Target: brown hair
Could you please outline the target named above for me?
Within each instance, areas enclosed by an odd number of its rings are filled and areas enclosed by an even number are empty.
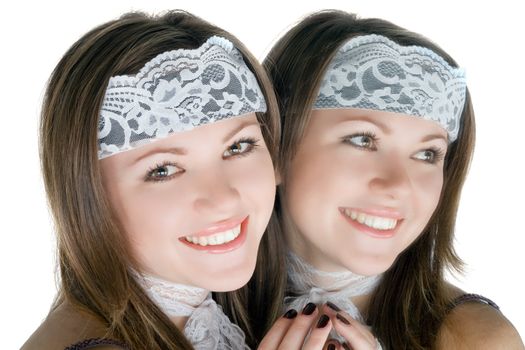
[[[448,149],[444,167],[444,183],[439,204],[425,229],[414,243],[407,248],[384,275],[370,302],[367,319],[375,334],[387,349],[420,349],[433,347],[438,330],[444,318],[448,299],[445,289],[444,272],[446,268],[461,272],[462,264],[453,247],[454,227],[461,189],[472,157],[475,131],[474,115],[468,90],[458,138]],[[285,34],[273,47],[263,63],[273,82],[280,108],[282,127],[281,158],[283,182],[279,190],[278,199],[285,195],[288,170],[309,121],[312,106],[317,96],[321,80],[328,65],[340,46],[349,39],[358,35],[375,34],[383,35],[402,45],[416,45],[426,47],[437,53],[453,66],[457,67],[456,63],[447,53],[426,38],[381,19],[359,19],[356,15],[328,9],[308,16]],[[277,213],[284,222],[288,220],[284,211],[277,205]]]
[[[137,265],[131,253],[124,233],[110,206],[102,185],[97,152],[98,143],[97,138],[99,110],[109,78],[117,75],[137,73],[147,61],[165,51],[181,48],[194,49],[211,36],[218,35],[229,39],[242,54],[247,65],[255,75],[267,101],[268,112],[257,114],[265,140],[275,164],[280,134],[280,126],[275,97],[269,80],[265,72],[241,42],[227,32],[184,11],[172,11],[159,16],[150,16],[140,13],[129,13],[116,20],[100,25],[83,36],[65,53],[50,77],[43,104],[40,129],[40,157],[46,192],[54,220],[57,237],[60,286],[55,307],[65,300],[95,315],[107,328],[107,336],[124,342],[133,349],[191,349],[192,347],[177,328],[146,295],[130,274],[129,268]],[[249,343],[254,342],[244,301],[248,294],[248,286],[235,292],[215,294],[226,313],[244,329]],[[260,250],[266,252],[276,238],[276,231],[271,229],[263,237]],[[275,218],[269,227],[275,227]],[[279,260],[268,263],[276,264]]]

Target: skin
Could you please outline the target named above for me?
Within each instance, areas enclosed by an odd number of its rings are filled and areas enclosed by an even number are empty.
[[[119,221],[129,239],[130,245],[140,265],[140,270],[165,280],[198,287],[212,291],[226,291],[238,289],[248,281],[254,270],[259,244],[272,212],[275,194],[276,179],[271,158],[254,113],[198,127],[188,132],[177,133],[143,146],[105,158],[100,161],[102,181],[115,216]],[[51,312],[39,328],[24,345],[21,349],[64,349],[80,339],[102,338],[107,336],[107,325],[97,318],[66,301]],[[179,239],[185,235],[192,234],[248,216],[245,242],[233,250],[219,254],[190,248]],[[188,317],[172,317],[171,321],[180,329],[184,328]],[[169,153],[157,151],[169,148],[184,148],[185,152]],[[146,181],[147,175],[156,179],[163,178],[160,182]],[[96,349],[115,349],[121,347],[101,346]],[[255,147],[250,146],[252,139]]]
[[[438,203],[443,183],[443,159],[448,146],[447,133],[439,124],[411,116],[378,111],[350,109],[346,110],[335,109],[331,110],[314,110],[285,179],[286,238],[293,251],[319,270],[328,271],[350,271],[363,275],[375,275],[383,272],[391,266],[398,255],[416,239],[428,222]],[[330,325],[355,349],[376,349],[375,337],[367,328],[342,311],[337,312],[323,304],[319,313],[330,316]],[[309,325],[302,314],[293,320],[281,318],[268,333],[261,345],[279,343],[276,348],[299,349],[304,338],[308,331],[320,333],[313,322]],[[399,219],[395,230],[383,231],[371,230],[352,224],[344,214],[344,209],[351,209],[379,216]],[[315,343],[310,343],[311,348],[320,349],[332,344],[339,350],[344,346],[331,339]],[[358,296],[353,301],[363,314],[366,310],[369,296]],[[291,338],[300,340],[298,344],[293,344]]]
[[[349,270],[360,275],[375,275],[383,272],[391,266],[398,255],[418,237],[428,222],[438,203],[443,183],[443,156],[447,149],[447,133],[438,123],[411,116],[379,111],[350,109],[329,110],[313,110],[311,119],[286,178],[285,205],[290,219],[287,239],[293,251],[317,268],[326,271],[336,271]],[[361,227],[357,227],[341,212],[346,209],[398,220],[395,231],[370,232]]]
[[[253,273],[260,240],[271,215],[275,193],[275,176],[271,158],[262,136],[256,117],[253,113],[198,127],[188,132],[177,133],[143,146],[105,158],[100,161],[104,186],[107,191],[110,203],[128,237],[133,251],[141,265],[141,271],[172,282],[195,286],[214,291],[228,291],[237,289],[246,283]],[[218,253],[193,249],[183,242],[184,236],[198,234],[222,224],[241,221],[247,218],[246,240],[242,245],[228,252]],[[165,148],[178,148],[176,153],[160,152]],[[244,140],[249,139],[255,140],[255,146]],[[165,181],[153,182],[152,178]]]
[[[330,271],[349,270],[362,275],[374,275],[384,272],[393,264],[397,256],[420,235],[438,204],[443,184],[443,159],[448,145],[446,132],[439,124],[416,117],[385,112],[353,109],[355,110],[314,110],[285,180],[286,187],[284,201],[288,219],[285,223],[288,243],[293,251],[319,270]],[[448,315],[439,331],[436,349],[525,349],[515,328],[498,310],[479,303],[467,303],[456,308]],[[320,313],[330,316],[330,324],[353,350],[377,349],[374,336],[368,329],[343,311],[337,311],[323,305]],[[320,333],[313,322],[308,324],[300,314],[295,320],[279,319],[268,333],[264,345],[280,340],[281,348],[301,349],[300,343],[287,347],[282,346],[294,336],[302,341],[308,331]],[[382,235],[351,223],[341,212],[340,208],[350,208],[401,219],[393,234]],[[343,345],[331,339],[310,343],[306,339],[310,349],[327,349],[330,343],[337,349],[344,349]],[[366,314],[370,296],[364,295],[351,299],[362,314]],[[447,285],[451,300],[465,293],[452,285]],[[359,136],[364,133],[369,133],[376,136]]]

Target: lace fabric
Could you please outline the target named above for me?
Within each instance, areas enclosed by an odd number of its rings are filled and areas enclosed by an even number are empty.
[[[245,343],[245,335],[241,329],[230,321],[221,308],[212,298],[210,292],[204,289],[170,282],[150,275],[143,274],[133,271],[135,278],[144,289],[148,295],[168,317],[189,316],[184,328],[183,333],[192,344],[195,349],[200,350],[222,349],[229,350],[250,350]]]
[[[401,46],[385,37],[373,34],[354,38],[345,43],[338,51],[331,62],[322,80],[318,96],[313,109],[352,108],[378,110],[411,115],[438,122],[448,133],[450,143],[456,139],[459,131],[461,114],[465,103],[466,87],[465,72],[461,69],[452,67],[441,57],[429,49],[417,46]]]
[[[109,81],[100,111],[98,136],[99,146],[98,155],[99,159],[140,146],[173,133],[187,131],[202,125],[254,112],[266,112],[265,100],[255,76],[246,65],[241,54],[230,41],[221,37],[213,36],[197,49],[192,50],[184,49],[174,50],[160,54],[147,63],[137,75],[112,77]]]
[[[320,304],[331,301],[353,317],[364,323],[364,321],[357,308],[351,301],[351,297],[370,294],[375,288],[381,279],[381,275],[371,276],[361,276],[350,271],[330,272],[321,271],[306,262],[300,257],[289,250],[287,257],[288,279],[287,296],[284,303],[287,308],[301,309],[309,302]]]
[[[319,270],[309,264],[293,252],[289,251],[287,255],[288,282],[287,289],[287,296],[284,301],[284,305],[287,310],[292,308],[296,310],[301,310],[307,303],[312,302],[318,305],[325,303],[329,301],[336,305],[355,319],[364,324],[365,321],[357,308],[350,298],[369,294],[376,288],[381,279],[381,275],[369,276],[364,276],[356,274],[350,271],[332,272],[327,272]],[[340,336],[333,330],[330,336],[335,339],[345,343],[345,339]],[[381,345],[377,342],[377,349],[381,349]]]

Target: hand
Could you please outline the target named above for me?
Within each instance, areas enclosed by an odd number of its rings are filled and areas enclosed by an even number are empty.
[[[294,309],[289,310],[279,319],[275,323],[265,336],[259,345],[258,350],[298,350],[302,349],[307,350],[320,350],[324,348],[329,334],[332,328],[332,321],[329,316],[324,313],[320,315],[319,307],[312,303],[308,303],[299,315]]]
[[[337,333],[345,339],[347,343],[340,344],[336,341],[330,339],[326,348],[330,350],[342,349],[365,350],[375,350],[382,349],[380,344],[370,330],[365,326],[345,312],[340,310],[337,306],[332,303],[327,303],[322,306],[321,310],[330,317],[333,326]],[[333,347],[329,345],[333,343]]]

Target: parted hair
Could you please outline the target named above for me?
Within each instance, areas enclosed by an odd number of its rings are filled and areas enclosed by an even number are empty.
[[[267,113],[257,113],[265,141],[276,166],[280,135],[279,113],[271,83],[262,67],[241,42],[229,33],[187,12],[176,10],[156,16],[133,12],[96,27],[73,44],[60,60],[49,79],[43,103],[39,134],[39,149],[46,194],[56,230],[59,278],[59,290],[54,307],[66,301],[94,315],[107,329],[106,336],[123,342],[133,349],[192,349],[191,345],[169,319],[149,298],[130,273],[130,269],[139,266],[133,256],[125,233],[110,205],[102,184],[97,151],[98,144],[97,137],[99,111],[109,79],[113,76],[135,74],[150,60],[161,53],[176,49],[193,49],[199,47],[211,36],[218,35],[230,40],[241,53],[247,65],[256,77],[267,103]],[[249,290],[247,286],[236,291],[213,294],[229,317],[245,331],[249,345],[255,342],[247,309]],[[280,258],[267,261],[268,251],[278,236],[276,219],[273,217],[261,243],[258,266],[267,266],[276,271],[282,263]],[[265,296],[281,298],[282,280],[274,276],[266,279],[271,291]]]
[[[453,248],[454,228],[461,190],[472,158],[475,136],[474,115],[470,97],[467,90],[458,139],[449,146],[444,163],[444,182],[439,203],[425,229],[415,241],[399,255],[395,262],[385,273],[380,284],[372,296],[367,315],[367,322],[386,349],[427,349],[433,347],[440,326],[445,317],[447,304],[450,300],[445,289],[444,271],[448,269],[461,273],[462,262]],[[426,38],[382,19],[362,19],[353,14],[335,10],[325,10],[313,14],[303,19],[280,38],[263,61],[263,65],[272,79],[278,100],[282,126],[282,134],[280,163],[283,182],[279,187],[276,212],[281,221],[289,220],[280,203],[281,198],[286,194],[287,173],[308,124],[312,107],[318,94],[320,83],[331,60],[339,48],[348,40],[359,35],[375,34],[382,35],[401,45],[417,45],[431,49],[454,67],[459,66],[444,50]]]

